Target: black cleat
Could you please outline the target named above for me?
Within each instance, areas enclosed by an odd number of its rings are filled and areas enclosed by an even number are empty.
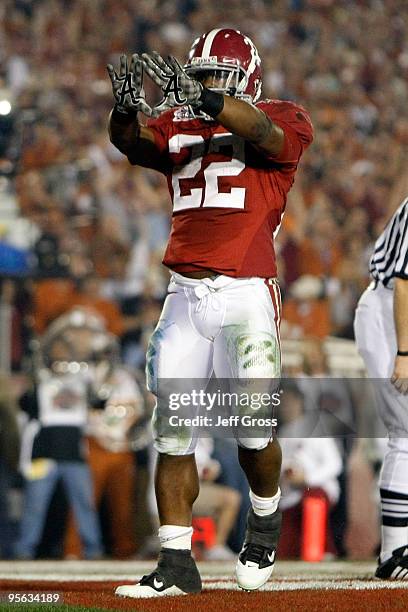
[[[151,574],[144,576],[138,584],[134,585],[125,585],[117,587],[115,594],[123,597],[140,598],[148,598],[166,596],[184,595],[194,593],[199,593],[202,587],[201,578],[190,550],[162,549],[160,553],[157,567]]]
[[[375,572],[375,577],[384,580],[408,580],[408,546],[403,546],[394,550],[391,557],[385,561],[379,564]]]
[[[249,591],[258,589],[266,583],[271,576],[274,566],[277,545],[280,532],[282,516],[279,510],[272,514],[264,517],[256,515],[251,507],[248,514],[246,535],[243,547],[239,555],[236,567],[236,575],[238,586],[243,589]]]

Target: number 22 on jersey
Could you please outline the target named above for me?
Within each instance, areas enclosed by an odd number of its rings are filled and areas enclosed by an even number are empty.
[[[180,181],[184,179],[194,179],[201,169],[206,145],[204,138],[200,135],[178,134],[169,139],[169,153],[179,154],[182,148],[191,148],[191,161],[173,172],[172,183],[174,195],[173,200],[173,210],[176,212],[190,208],[207,207],[235,208],[243,209],[245,205],[245,187],[231,187],[230,193],[219,193],[218,177],[238,176],[245,167],[245,140],[230,133],[214,134],[209,143],[208,154],[220,152],[221,147],[232,147],[232,157],[229,161],[211,162],[204,171],[204,187],[192,187],[189,194],[182,195]]]

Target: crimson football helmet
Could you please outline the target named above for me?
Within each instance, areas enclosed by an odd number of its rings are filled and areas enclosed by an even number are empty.
[[[212,76],[212,84],[206,86],[215,91],[228,94],[247,101],[255,103],[260,97],[262,82],[261,61],[257,50],[252,40],[237,30],[224,28],[211,30],[195,40],[192,46],[184,68],[189,75],[198,80],[202,81]]]

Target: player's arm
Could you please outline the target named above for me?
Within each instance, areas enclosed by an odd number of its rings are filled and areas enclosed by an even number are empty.
[[[156,51],[151,54],[142,54],[144,68],[147,73],[162,90],[164,95],[163,101],[155,108],[160,110],[177,105],[187,104],[214,118],[229,131],[243,138],[268,155],[279,155],[284,147],[284,133],[281,127],[275,124],[263,111],[244,101],[212,91],[188,75],[176,59],[170,56],[165,61]]]
[[[109,117],[108,128],[110,140],[120,152],[127,156],[129,160],[132,164],[137,164],[142,166],[155,168],[158,166],[161,153],[156,146],[153,131],[147,127],[140,125],[137,115],[129,115],[127,123],[118,113],[115,107],[110,113]]]
[[[277,125],[261,110],[244,101],[228,96],[205,90],[204,97],[215,97],[212,99],[222,98],[219,103],[223,105],[220,113],[215,116],[216,120],[229,131],[247,140],[257,148],[268,155],[279,155],[283,149],[284,143],[284,133],[281,127]]]
[[[111,142],[128,158],[131,163],[154,168],[159,164],[160,152],[155,142],[153,131],[147,127],[140,125],[137,113],[141,112],[150,117],[154,113],[146,101],[142,83],[143,77],[143,66],[142,61],[137,54],[133,54],[129,68],[126,54],[120,57],[120,65],[118,73],[111,64],[106,67],[111,81],[114,98],[116,103],[109,116],[108,129]]]
[[[408,279],[395,277],[394,300],[394,317],[397,340],[397,347],[398,353],[395,359],[393,374],[391,380],[395,387],[402,393],[408,393]]]

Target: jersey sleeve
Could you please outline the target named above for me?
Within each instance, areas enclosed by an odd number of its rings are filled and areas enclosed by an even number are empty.
[[[284,135],[284,143],[283,150],[277,155],[271,155],[267,157],[272,161],[284,164],[297,164],[303,152],[313,142],[313,126],[309,115],[304,108],[291,102],[279,101],[272,101],[267,101],[261,102],[256,106],[261,110],[277,125],[282,128]]]
[[[166,112],[161,115],[156,119],[148,119],[147,126],[153,133],[156,146],[162,155],[165,155],[167,151],[167,144],[169,140],[170,114],[172,113]]]
[[[168,141],[169,141],[173,115],[172,111],[167,111],[158,118],[154,119],[149,119],[146,127],[150,129],[153,133],[155,145],[159,153],[159,162],[156,169],[167,175],[171,163],[168,151]]]

